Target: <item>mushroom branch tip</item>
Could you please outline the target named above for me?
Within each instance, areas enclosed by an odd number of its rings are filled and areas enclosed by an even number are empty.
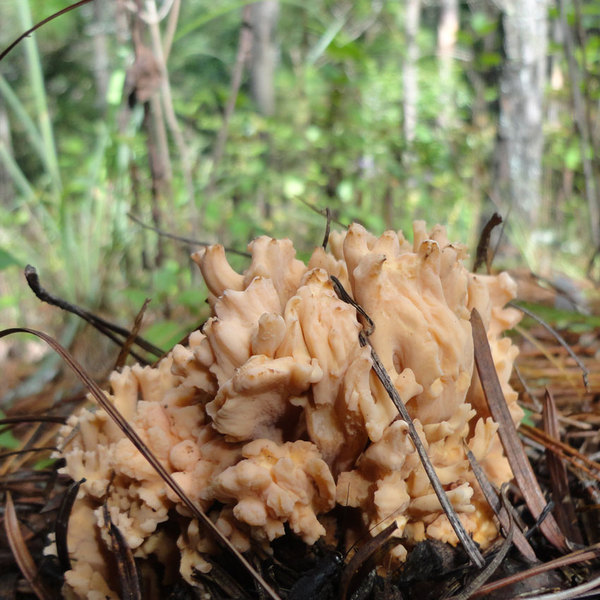
[[[211,315],[204,326],[152,367],[132,366],[110,375],[110,399],[192,503],[201,508],[241,553],[258,544],[270,552],[270,542],[286,533],[286,527],[309,545],[328,534],[328,514],[338,505],[359,508],[362,523],[346,537],[376,536],[394,523],[389,563],[402,561],[415,544],[427,538],[455,544],[460,543],[424,468],[403,419],[374,370],[371,348],[358,342],[363,330],[405,407],[448,500],[467,534],[484,550],[498,537],[498,523],[482,492],[465,453],[466,444],[491,482],[499,486],[513,477],[474,366],[470,313],[475,307],[482,317],[499,381],[514,423],[523,416],[508,380],[518,351],[503,333],[517,323],[521,313],[505,305],[516,295],[516,285],[508,275],[477,275],[466,270],[466,247],[449,241],[443,226],[428,231],[423,221],[414,222],[412,243],[400,232],[388,231],[378,237],[357,224],[329,234],[328,252],[319,245],[306,264],[297,258],[291,241],[261,237],[250,243],[251,263],[242,274],[231,268],[221,245],[205,247],[193,256],[208,287]],[[104,559],[111,542],[104,526],[103,506],[137,560],[152,557],[171,572],[176,568],[190,585],[199,585],[197,574],[210,571],[217,545],[194,520],[188,504],[172,491],[104,411],[86,407],[70,418],[59,434],[60,456],[66,461],[62,472],[82,482],[71,513],[67,541],[72,563],[65,580],[75,597],[117,597],[118,583]],[[340,287],[349,297],[338,297]]]

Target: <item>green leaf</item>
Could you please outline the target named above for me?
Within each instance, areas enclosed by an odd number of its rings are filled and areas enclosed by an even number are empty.
[[[489,18],[485,13],[481,12],[474,12],[471,18],[471,26],[476,33],[481,36],[484,36],[494,31],[497,27],[497,22]]]
[[[188,332],[190,328],[178,322],[168,320],[163,322],[155,323],[143,331],[143,336],[152,343],[157,346],[164,349],[170,349],[184,337]]]
[[[22,266],[20,262],[10,253],[2,248],[0,248],[0,271],[5,269],[11,266]]]
[[[500,53],[496,52],[482,52],[479,56],[479,61],[482,66],[487,67],[492,67],[497,66],[501,64],[502,60]]]
[[[345,180],[338,185],[337,192],[342,202],[347,203],[351,202],[354,196],[354,187],[351,181]]]
[[[305,186],[302,180],[297,177],[293,176],[288,176],[284,181],[283,190],[284,194],[287,198],[291,198],[298,197],[304,194],[305,190]]]
[[[566,167],[571,170],[575,170],[580,164],[581,160],[581,156],[579,146],[573,143],[566,151],[564,159]]]
[[[34,466],[34,470],[39,471],[43,470],[51,466],[56,462],[56,458],[47,457],[37,461]]]
[[[121,102],[125,82],[126,72],[122,69],[117,69],[111,75],[107,92],[107,103],[113,106],[118,106]]]
[[[134,309],[138,311],[148,297],[148,290],[144,290],[133,287],[122,290],[122,295],[129,300]]]
[[[19,447],[20,443],[13,435],[10,430],[0,433],[0,448],[3,448],[11,450],[17,449]]]
[[[19,449],[20,443],[15,437],[10,429],[0,433],[0,448],[11,450]],[[0,410],[0,418],[5,418],[5,413]]]
[[[537,426],[537,422],[532,418],[533,412],[529,409],[523,406],[524,416],[521,422],[526,425],[533,427]]]

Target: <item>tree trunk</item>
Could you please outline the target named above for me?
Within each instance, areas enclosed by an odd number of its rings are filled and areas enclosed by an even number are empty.
[[[253,35],[251,61],[251,84],[252,94],[260,113],[266,115],[273,114],[275,107],[274,76],[277,59],[277,46],[275,40],[275,33],[279,12],[279,0],[263,0],[252,4],[251,9],[251,26]]]
[[[406,54],[404,63],[403,74],[404,95],[403,99],[404,125],[404,136],[409,148],[415,138],[417,119],[418,85],[418,76],[417,63],[419,56],[419,50],[417,36],[419,27],[421,6],[421,0],[407,0],[405,12],[405,24]]]
[[[598,194],[598,184],[594,171],[594,165],[589,156],[590,149],[596,150],[593,145],[593,138],[589,121],[586,112],[585,99],[582,92],[583,80],[581,72],[575,56],[576,50],[575,45],[568,21],[565,0],[559,0],[561,26],[567,60],[574,113],[574,120],[578,129],[585,186],[585,192],[588,205],[588,212],[591,238],[595,248],[600,249],[600,210]]]
[[[547,0],[504,0],[502,4],[505,39],[504,45],[506,56],[500,81],[500,115],[497,154],[499,164],[495,185],[496,199],[504,211],[511,209],[511,226],[523,227],[523,233],[536,228],[541,196],[543,136],[543,107],[547,43]]]
[[[454,81],[453,72],[453,60],[459,26],[459,11],[458,0],[441,0],[441,10],[438,28],[438,35],[437,46],[439,62],[440,100],[440,111],[437,123],[443,128],[448,127],[452,122],[454,115],[454,104],[453,85]]]

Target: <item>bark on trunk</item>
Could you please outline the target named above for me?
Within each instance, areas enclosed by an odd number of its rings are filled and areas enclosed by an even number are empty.
[[[547,42],[547,0],[505,0],[502,4],[506,57],[500,81],[500,118],[498,136],[498,148],[499,168],[496,181],[496,194],[504,210],[512,209],[511,224],[521,226],[527,231],[536,227],[541,195],[543,138],[543,111]]]
[[[277,61],[277,47],[275,39],[275,33],[279,12],[279,0],[263,0],[252,5],[251,10],[251,25],[253,37],[252,46],[251,71],[251,84],[252,94],[260,113],[266,115],[273,114],[275,107],[274,74]]]
[[[567,60],[574,113],[574,118],[579,134],[583,171],[584,171],[585,191],[588,207],[590,230],[591,238],[595,248],[600,248],[600,211],[597,181],[594,172],[593,163],[588,154],[590,148],[595,150],[586,113],[585,100],[582,93],[582,76],[575,55],[575,45],[568,22],[565,0],[559,0],[561,26]]]
[[[441,10],[438,28],[438,40],[439,76],[441,93],[440,98],[440,110],[438,122],[442,128],[447,127],[452,123],[454,112],[453,77],[453,60],[459,26],[459,13],[458,0],[441,0]]]
[[[417,63],[419,56],[419,51],[417,37],[419,26],[421,6],[421,0],[407,0],[405,14],[405,22],[406,54],[403,71],[404,99],[403,97],[404,120],[404,134],[406,142],[409,146],[414,141],[416,132],[417,118],[418,86],[418,76]]]

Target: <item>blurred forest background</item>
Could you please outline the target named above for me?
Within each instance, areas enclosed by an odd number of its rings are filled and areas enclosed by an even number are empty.
[[[41,305],[27,288],[21,271],[27,262],[37,267],[43,285],[56,294],[130,326],[145,297],[153,297],[143,335],[165,349],[205,316],[204,290],[188,254],[199,246],[162,237],[139,223],[189,238],[244,251],[248,241],[260,234],[292,238],[303,258],[323,239],[326,207],[341,226],[357,219],[377,234],[388,228],[410,230],[414,218],[447,224],[452,238],[474,247],[482,225],[495,210],[505,216],[507,246],[501,259],[508,265],[524,265],[549,278],[560,271],[577,278],[595,274],[594,258],[600,238],[600,0],[289,0],[186,2],[179,0],[95,0],[50,22],[20,44],[0,64],[0,317],[3,325],[24,324],[59,333],[67,343],[75,328],[61,311]],[[0,49],[34,23],[69,5],[65,0],[0,0]],[[230,253],[231,263],[242,269],[246,257]]]

